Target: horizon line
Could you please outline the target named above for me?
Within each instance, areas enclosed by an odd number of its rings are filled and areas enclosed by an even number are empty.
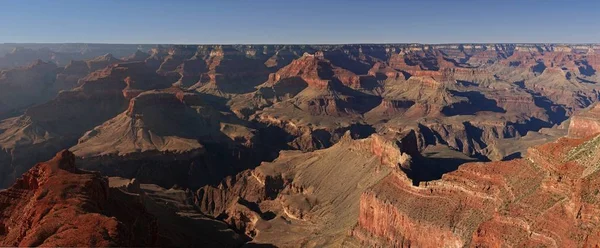
[[[466,45],[517,45],[521,44],[530,45],[600,45],[600,42],[463,42],[441,43],[431,43],[411,42],[407,43],[399,42],[378,42],[334,43],[114,43],[92,42],[3,42],[2,45],[16,45],[20,44],[27,45],[53,45],[70,44],[93,45],[179,45],[183,46],[188,45],[249,45],[257,46],[260,45],[299,45],[297,46],[306,45],[318,46],[333,45]]]

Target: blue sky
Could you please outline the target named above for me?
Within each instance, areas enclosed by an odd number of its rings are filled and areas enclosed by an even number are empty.
[[[347,0],[297,0],[224,0],[202,1],[165,0],[2,0],[0,4],[0,42],[44,42],[131,43],[220,44],[309,43],[393,43],[534,42],[600,43],[600,0],[575,1],[571,0],[413,0],[396,1],[374,0],[369,1]]]

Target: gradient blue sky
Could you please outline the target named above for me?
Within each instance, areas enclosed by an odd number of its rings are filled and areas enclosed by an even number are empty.
[[[0,4],[0,42],[21,42],[52,43],[75,42],[98,43],[159,43],[192,44],[237,43],[403,43],[526,42],[600,43],[600,0],[571,1],[573,0],[408,0],[401,1],[367,0],[307,0],[303,1],[281,0],[225,0],[203,1],[165,0],[2,0]]]

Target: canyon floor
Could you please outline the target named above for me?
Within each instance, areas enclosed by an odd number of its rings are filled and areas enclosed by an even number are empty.
[[[316,45],[96,45],[66,44],[59,46],[0,44],[0,51],[10,51],[0,59],[0,192],[0,246],[290,247],[598,247],[600,243],[600,176],[600,63],[600,45],[526,44],[459,44],[437,45],[410,44]]]

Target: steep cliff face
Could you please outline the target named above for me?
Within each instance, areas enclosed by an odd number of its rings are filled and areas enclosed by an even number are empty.
[[[128,109],[123,113],[86,133],[71,150],[80,157],[100,156],[114,153],[121,156],[133,153],[150,151],[182,153],[194,150],[203,150],[202,145],[192,137],[195,133],[188,133],[192,136],[186,136],[185,126],[193,124],[185,121],[193,121],[194,119],[185,115],[189,110],[183,102],[177,98],[176,92],[185,93],[177,89],[164,91],[151,91],[143,93],[131,100]],[[165,111],[155,111],[163,108]]]
[[[511,246],[597,246],[600,241],[597,218],[591,217],[598,211],[597,198],[592,189],[599,179],[596,175],[598,167],[597,157],[600,151],[597,145],[600,136],[587,140],[563,138],[558,141],[530,149],[527,158],[503,162],[465,164],[456,171],[444,175],[441,180],[423,183],[415,187],[400,173],[391,174],[364,193],[361,197],[359,222],[351,233],[366,245],[382,246],[459,247],[469,246],[473,247],[506,245]]]
[[[569,136],[577,138],[583,138],[591,136],[600,133],[600,105],[597,104],[589,109],[578,114],[572,117],[569,126]]]
[[[344,244],[348,230],[357,221],[359,196],[363,191],[393,171],[400,171],[402,167],[410,169],[412,161],[412,152],[416,151],[415,139],[409,135],[403,141],[391,141],[377,135],[362,140],[352,140],[348,133],[341,141],[329,148],[308,153],[292,152],[282,152],[275,162],[262,164],[254,170],[247,171],[227,179],[216,187],[207,186],[197,191],[197,203],[202,211],[225,221],[253,238],[253,242],[260,243],[265,242],[285,246],[293,246],[302,245],[312,247],[339,244]]]
[[[79,170],[75,166],[75,156],[67,151],[61,151],[49,162],[39,163],[27,172],[10,188],[0,191],[0,210],[2,214],[0,218],[0,244],[4,246],[152,246],[157,244],[157,228],[155,218],[147,213],[139,198],[133,197],[115,189],[109,189],[107,180],[98,174]]]

